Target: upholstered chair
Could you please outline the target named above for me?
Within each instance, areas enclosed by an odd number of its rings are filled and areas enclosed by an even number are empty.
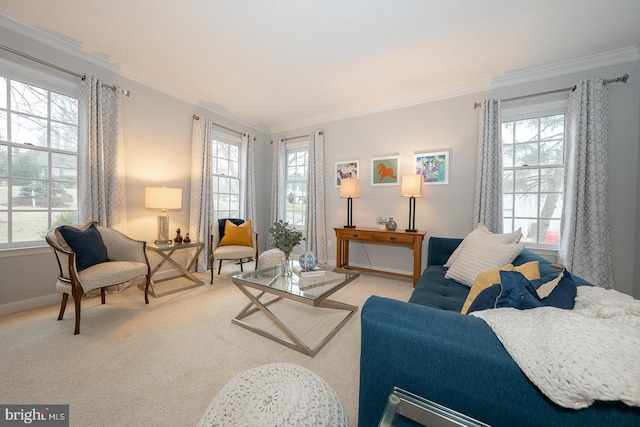
[[[93,290],[100,289],[102,304],[105,304],[105,289],[111,286],[125,284],[142,276],[146,282],[144,300],[148,305],[148,291],[150,283],[150,267],[145,250],[146,242],[134,240],[113,229],[100,226],[95,223],[90,223],[84,226],[64,226],[48,231],[45,240],[54,249],[60,272],[56,285],[57,291],[63,294],[58,320],[63,318],[69,294],[73,297],[75,308],[75,336],[80,332],[81,302],[83,295]]]
[[[211,236],[209,253],[211,272],[211,284],[213,284],[214,274],[215,260],[219,260],[218,271],[219,276],[223,260],[237,260],[240,264],[240,270],[243,271],[243,261],[248,258],[254,258],[257,263],[258,257],[258,234],[252,230],[250,221],[245,221],[242,219],[232,219],[226,218],[215,221],[211,228]]]

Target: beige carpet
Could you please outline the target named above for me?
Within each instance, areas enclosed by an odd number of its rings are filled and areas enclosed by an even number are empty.
[[[347,412],[351,426],[357,425],[360,335],[360,310],[313,359],[234,324],[230,321],[248,301],[231,282],[226,273],[237,270],[237,266],[228,263],[212,285],[208,284],[208,274],[201,274],[207,285],[158,298],[150,297],[150,304],[145,307],[142,292],[134,286],[118,294],[107,294],[107,304],[102,307],[98,298],[84,299],[80,335],[73,336],[73,303],[69,304],[64,320],[56,322],[58,305],[0,317],[0,379],[0,402],[4,404],[70,404],[70,426],[194,426],[217,393],[233,376],[245,370],[267,363],[282,362],[298,364],[316,373],[335,389]],[[411,281],[364,274],[331,298],[361,307],[368,297],[374,294],[407,301],[412,291]],[[333,325],[335,314],[320,314],[305,306],[281,300],[271,306],[293,323],[292,329],[313,345],[316,338]]]

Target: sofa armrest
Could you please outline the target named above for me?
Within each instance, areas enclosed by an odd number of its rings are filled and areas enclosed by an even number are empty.
[[[376,426],[384,410],[387,398],[393,387],[397,386],[493,426],[594,425],[611,422],[615,425],[631,425],[638,420],[638,408],[630,408],[619,402],[598,402],[592,407],[578,411],[561,408],[549,400],[529,381],[506,351],[489,326],[479,318],[405,302],[372,296],[364,304],[361,314],[361,346],[360,371],[359,427]]]

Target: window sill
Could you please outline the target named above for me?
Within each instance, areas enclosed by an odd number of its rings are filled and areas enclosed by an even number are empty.
[[[0,258],[20,257],[23,256],[38,255],[48,253],[50,253],[51,248],[47,245],[43,245],[41,246],[33,246],[14,248],[8,248],[0,249]]]

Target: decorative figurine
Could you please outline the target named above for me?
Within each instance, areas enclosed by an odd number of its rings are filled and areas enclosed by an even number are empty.
[[[185,237],[183,241],[183,243],[190,243],[191,241],[190,236],[189,238],[189,233],[187,232]]]
[[[174,244],[178,245],[183,243],[183,238],[180,233],[181,231],[179,227],[176,232],[178,232],[177,233],[174,239]]]

